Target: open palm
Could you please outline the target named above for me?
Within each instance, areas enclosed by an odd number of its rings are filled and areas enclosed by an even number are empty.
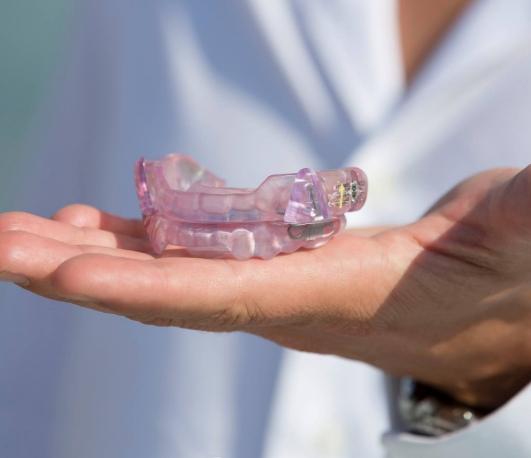
[[[140,221],[126,220],[83,205],[73,205],[60,210],[51,220],[20,212],[0,214],[0,274],[34,293],[134,319],[143,323],[217,331],[240,330],[260,335],[292,348],[338,355],[363,360],[396,374],[408,374],[468,398],[473,402],[494,405],[531,377],[531,166],[524,170],[497,169],[472,177],[449,192],[421,219],[407,226],[382,229],[363,229],[346,232],[317,250],[303,250],[266,261],[255,259],[244,261],[191,258],[170,250],[160,257],[152,256]],[[509,374],[513,383],[493,397],[488,382]]]

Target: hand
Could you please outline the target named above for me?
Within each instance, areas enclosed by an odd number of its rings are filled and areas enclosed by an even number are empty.
[[[82,205],[66,206],[50,220],[23,213],[0,214],[0,275],[37,294],[120,315],[149,324],[218,331],[241,330],[268,338],[285,346],[306,351],[334,354],[370,363],[396,375],[408,375],[439,388],[472,405],[495,408],[531,379],[531,166],[524,170],[497,169],[472,177],[449,192],[419,221],[403,227],[345,232],[320,249],[296,252],[266,261],[256,259],[244,261],[185,258],[175,251],[156,258],[150,254],[141,222],[122,219]]]

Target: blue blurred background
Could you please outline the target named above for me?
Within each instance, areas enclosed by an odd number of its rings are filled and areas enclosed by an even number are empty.
[[[2,12],[0,16],[0,58],[2,63],[0,77],[0,211],[11,210],[9,199],[19,175],[23,156],[29,154],[27,142],[29,133],[32,129],[35,116],[50,90],[54,74],[59,71],[58,62],[65,48],[65,37],[71,12],[72,2],[65,0],[7,0],[2,2]]]

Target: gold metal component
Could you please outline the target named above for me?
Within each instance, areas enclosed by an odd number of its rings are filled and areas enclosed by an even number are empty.
[[[345,193],[345,187],[343,183],[342,182],[339,186],[339,207],[341,208],[343,205],[343,201]]]
[[[354,181],[355,182],[342,183],[338,183],[334,188],[334,192],[328,196],[328,206],[341,208],[345,205],[349,205],[353,203],[356,199],[358,194],[358,183]]]

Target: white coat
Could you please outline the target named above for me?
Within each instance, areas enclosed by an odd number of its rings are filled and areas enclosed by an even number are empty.
[[[353,164],[365,167],[372,185],[366,209],[349,220],[352,225],[408,222],[413,219],[460,179],[489,167],[529,164],[531,156],[531,2],[524,0],[478,0],[460,20],[408,90],[404,90],[397,38],[395,6],[393,0],[224,0],[94,0],[79,2],[68,55],[31,146],[33,155],[12,202],[15,208],[49,215],[60,206],[79,200],[129,217],[138,213],[132,182],[132,163],[138,156],[157,157],[171,151],[187,152],[235,185],[254,186],[271,173],[308,167],[327,168]],[[439,439],[421,438],[393,430],[386,379],[381,372],[358,362],[281,350],[273,344],[245,334],[221,335],[148,327],[123,319],[44,300],[10,287],[2,287],[0,294],[0,449],[5,457],[244,458],[332,458],[363,457],[530,456],[531,386],[476,426]]]

